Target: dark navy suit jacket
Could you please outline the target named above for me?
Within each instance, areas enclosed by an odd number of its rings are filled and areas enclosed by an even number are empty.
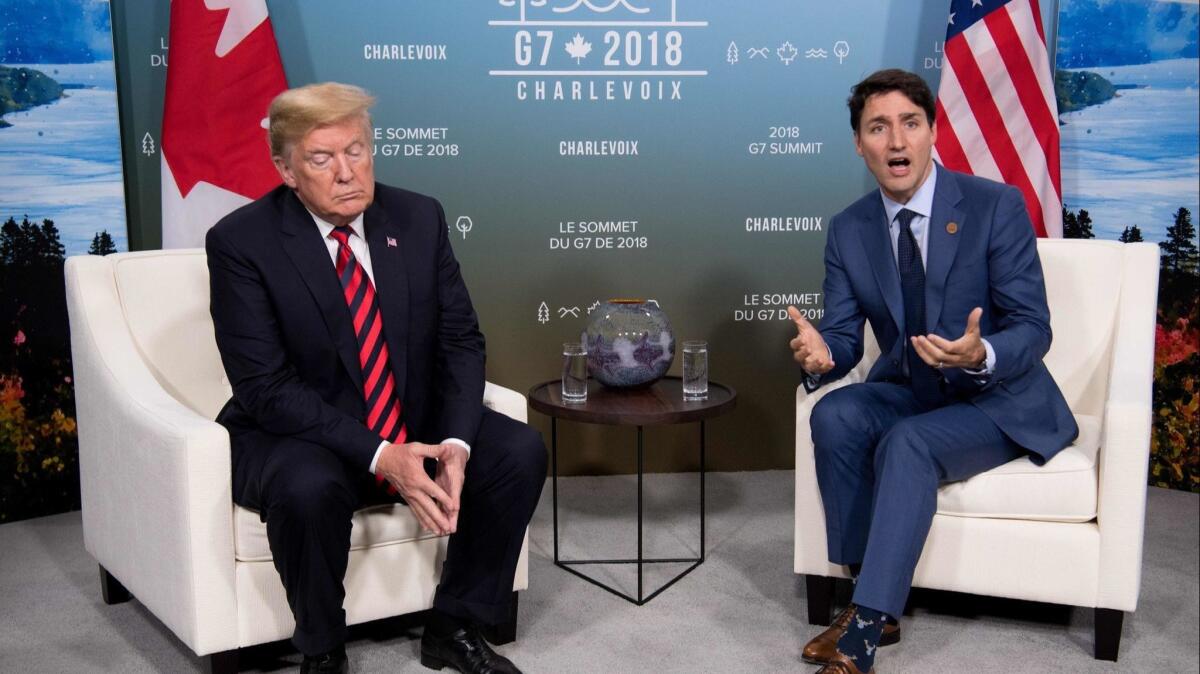
[[[226,216],[208,232],[206,243],[216,341],[234,393],[217,418],[230,431],[234,453],[264,436],[251,430],[306,440],[330,448],[348,465],[366,471],[382,439],[366,427],[361,370],[352,320],[327,248],[314,221],[292,190],[282,185],[260,199]],[[391,364],[410,440],[436,443],[452,436],[474,444],[481,417],[484,380],[484,338],[449,242],[443,209],[435,199],[376,183],[374,203],[364,212],[364,225]]]
[[[925,286],[926,324],[919,330],[954,340],[962,336],[971,309],[982,306],[981,333],[995,351],[995,371],[982,384],[973,376],[953,367],[941,371],[950,400],[971,403],[995,422],[999,429],[1040,462],[1050,458],[1075,439],[1079,430],[1058,387],[1042,362],[1052,338],[1042,270],[1033,230],[1019,191],[1009,186],[939,167],[929,228]],[[815,387],[843,377],[862,358],[864,321],[868,319],[882,353],[868,374],[867,381],[901,381],[905,342],[904,313],[900,281],[881,195],[875,189],[831,219],[825,251],[825,313],[819,329],[833,355],[835,369],[820,378]]]

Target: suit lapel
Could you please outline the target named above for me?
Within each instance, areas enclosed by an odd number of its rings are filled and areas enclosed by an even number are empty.
[[[311,216],[294,194],[289,191],[285,198],[281,228],[283,246],[315,300],[335,348],[347,372],[361,391],[363,383],[361,367],[358,357],[358,346],[348,308],[329,253]]]
[[[883,207],[882,198],[874,199],[874,205],[865,222],[860,223],[863,234],[861,238],[865,249],[869,264],[883,296],[886,306],[899,332],[903,335],[903,303],[899,275],[892,248],[886,213]]]
[[[397,397],[403,402],[405,392],[408,331],[409,285],[406,270],[410,268],[405,259],[406,252],[399,227],[378,204],[372,204],[364,214],[364,229],[370,253],[374,279],[391,365],[395,379]]]
[[[946,294],[946,280],[956,255],[962,228],[970,223],[964,223],[965,215],[958,207],[962,197],[955,175],[940,165],[937,169],[937,180],[929,228],[925,289],[926,301],[926,330],[932,333],[938,326]],[[955,223],[954,233],[950,232],[949,223]],[[950,338],[958,338],[953,333]]]

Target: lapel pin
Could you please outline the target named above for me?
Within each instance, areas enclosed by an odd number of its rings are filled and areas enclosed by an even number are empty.
[[[953,235],[958,231],[958,224],[954,222],[949,222],[946,227],[947,233]]]
[[[397,240],[393,237],[389,236],[385,238],[388,247],[397,247]]]

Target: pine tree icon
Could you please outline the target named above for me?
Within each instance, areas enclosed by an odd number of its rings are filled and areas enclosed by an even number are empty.
[[[549,313],[549,309],[546,303],[542,302],[539,307],[537,313],[537,319],[539,323],[544,324],[549,322],[550,318]]]
[[[148,156],[155,154],[155,145],[153,137],[147,131],[142,140],[142,152]]]
[[[738,63],[739,57],[739,49],[735,42],[731,41],[727,49],[727,62],[732,65]]]

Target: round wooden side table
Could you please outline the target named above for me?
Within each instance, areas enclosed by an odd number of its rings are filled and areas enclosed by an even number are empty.
[[[561,380],[556,379],[538,384],[530,389],[528,399],[531,408],[550,417],[553,513],[554,555],[555,565],[639,606],[649,601],[703,563],[705,556],[705,421],[733,410],[736,404],[736,391],[731,387],[710,381],[708,399],[703,401],[683,401],[681,378],[665,377],[646,387],[631,389],[612,389],[589,380],[587,401],[583,403],[564,403],[561,394]],[[637,427],[637,556],[633,559],[561,559],[559,553],[557,467],[557,425],[559,420],[606,425]],[[697,558],[648,558],[643,555],[643,492],[644,460],[643,431],[645,426],[682,424],[699,422],[700,494],[700,552]],[[596,564],[637,564],[637,597],[631,596],[589,576],[574,567]],[[690,566],[650,594],[643,595],[643,566],[647,563],[690,563]]]

